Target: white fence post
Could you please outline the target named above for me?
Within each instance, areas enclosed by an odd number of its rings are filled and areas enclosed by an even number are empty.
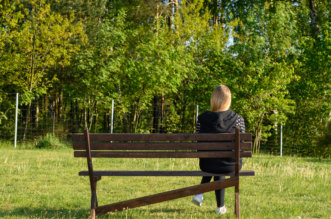
[[[18,115],[18,103],[19,93],[16,93],[16,104],[15,119],[15,133],[14,146],[16,149],[17,143],[17,131]]]
[[[280,157],[282,157],[282,122],[280,125]]]
[[[114,100],[112,100],[112,105],[111,120],[111,133],[113,133],[113,129],[114,121],[113,123],[114,115]]]
[[[197,105],[196,108],[196,121],[198,121],[199,109],[199,105]]]

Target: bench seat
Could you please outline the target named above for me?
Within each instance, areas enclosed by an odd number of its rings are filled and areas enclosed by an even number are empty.
[[[233,177],[235,176],[235,172],[227,174],[219,174],[211,173],[200,171],[93,171],[93,177],[104,176],[228,176]],[[239,172],[240,176],[255,176],[255,172],[251,170],[243,170]],[[87,171],[80,171],[78,176],[89,176],[89,172]]]

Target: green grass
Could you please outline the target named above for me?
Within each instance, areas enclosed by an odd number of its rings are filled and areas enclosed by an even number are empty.
[[[90,188],[88,177],[79,177],[77,172],[87,169],[86,159],[74,158],[72,149],[64,148],[55,150],[35,149],[31,146],[21,145],[15,150],[12,145],[1,143],[0,148],[0,218],[89,218]],[[330,170],[331,160],[321,160],[313,158],[281,157],[283,158],[268,155],[253,155],[255,157],[244,160],[243,169],[256,171],[256,177],[241,177],[240,192],[241,218],[330,218],[331,213],[330,209],[331,203],[330,193],[331,189],[331,174]],[[201,177],[104,177],[97,186],[99,204],[103,205],[180,188],[199,184]],[[102,216],[97,218],[207,218],[234,218],[234,188],[228,188],[226,192],[225,202],[228,212],[224,215],[215,215],[216,202],[214,192],[205,193],[203,204],[200,208],[190,203],[192,197],[188,197]],[[94,170],[198,170],[198,159],[104,159],[94,159]]]

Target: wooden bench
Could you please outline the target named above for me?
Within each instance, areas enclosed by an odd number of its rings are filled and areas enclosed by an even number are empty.
[[[79,172],[79,176],[89,176],[91,189],[91,218],[94,219],[96,216],[108,213],[152,204],[216,190],[234,186],[235,188],[235,212],[238,219],[240,217],[239,202],[239,176],[255,176],[254,171],[240,171],[240,157],[252,157],[252,152],[251,133],[239,133],[239,127],[236,127],[236,133],[218,134],[220,133],[210,134],[89,134],[88,130],[86,127],[83,134],[73,134],[73,142],[74,153],[74,157],[87,157],[88,171],[83,171]],[[184,188],[112,204],[100,206],[98,204],[96,189],[97,181],[101,180],[101,176],[228,176],[232,177],[223,181],[218,181]],[[218,158],[235,157],[235,172],[228,174],[216,174],[199,171],[99,171],[93,171],[92,158]]]

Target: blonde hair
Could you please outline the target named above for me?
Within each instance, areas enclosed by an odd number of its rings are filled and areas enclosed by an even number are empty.
[[[223,111],[224,109],[224,111],[229,109],[231,104],[231,92],[229,88],[227,86],[223,85],[218,85],[213,91],[211,95],[211,101],[210,99],[211,106],[211,110],[215,112],[222,110]]]

